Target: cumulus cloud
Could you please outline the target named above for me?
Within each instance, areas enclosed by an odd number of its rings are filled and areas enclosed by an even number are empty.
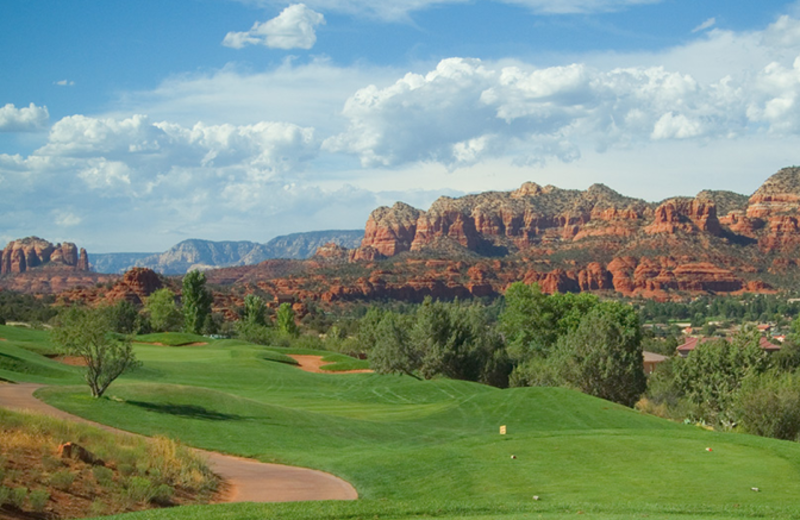
[[[302,4],[293,4],[283,10],[277,17],[262,23],[256,22],[248,32],[228,32],[222,43],[225,46],[237,49],[243,48],[249,45],[263,45],[270,48],[287,49],[311,49],[316,41],[316,27],[325,23],[324,16]]]
[[[16,108],[14,104],[8,103],[0,109],[0,132],[32,132],[42,130],[46,128],[49,120],[49,113],[47,107],[40,107],[32,103],[27,107]]]
[[[437,162],[452,168],[467,166],[494,157],[509,157],[519,164],[539,164],[554,159],[564,162],[576,160],[587,146],[599,151],[665,141],[731,139],[766,131],[775,136],[799,135],[800,127],[800,21],[783,16],[761,32],[738,34],[714,30],[702,39],[657,59],[672,66],[646,66],[606,67],[581,63],[541,68],[525,63],[491,62],[465,58],[447,58],[425,74],[409,73],[383,89],[373,85],[358,90],[345,104],[342,112],[349,122],[349,129],[325,139],[323,149],[357,155],[364,167],[394,167],[417,162]],[[678,58],[694,49],[728,56],[727,66],[716,79],[709,80],[681,70]]]
[[[580,156],[575,143],[589,138],[599,146],[622,144],[644,139],[681,139],[709,135],[736,124],[727,111],[735,99],[720,106],[720,97],[730,93],[723,83],[704,87],[690,76],[667,71],[660,67],[599,70],[580,64],[539,69],[528,66],[497,66],[474,59],[453,58],[444,60],[426,75],[409,74],[383,90],[372,86],[360,90],[347,101],[343,113],[351,121],[349,130],[325,140],[324,147],[329,150],[357,154],[365,166],[392,166],[415,161],[435,161],[454,166],[473,163],[487,157],[508,153],[519,155],[522,162],[540,162],[549,156],[568,162]]]
[[[60,86],[74,86],[75,82],[70,80],[65,79],[54,82],[55,85]]]

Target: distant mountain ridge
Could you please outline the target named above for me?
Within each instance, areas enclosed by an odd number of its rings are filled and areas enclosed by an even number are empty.
[[[327,243],[333,243],[348,248],[355,248],[359,246],[364,235],[364,230],[326,230],[291,234],[277,237],[264,244],[247,241],[214,241],[198,239],[190,239],[183,241],[162,253],[113,253],[92,255],[92,267],[98,272],[112,274],[120,274],[133,267],[146,267],[165,275],[180,275],[194,269],[206,270],[211,268],[241,266],[256,264],[269,259],[283,258],[290,259],[303,259],[311,257],[317,248]]]

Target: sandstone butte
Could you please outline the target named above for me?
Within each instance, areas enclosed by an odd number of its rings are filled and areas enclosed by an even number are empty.
[[[232,317],[244,294],[256,291],[274,296],[274,305],[289,301],[301,315],[310,301],[325,305],[341,302],[380,299],[422,300],[426,295],[441,298],[497,296],[513,281],[538,282],[545,292],[589,291],[666,300],[707,293],[773,292],[794,282],[800,260],[800,167],[782,168],[749,197],[729,192],[704,190],[694,197],[673,197],[657,203],[626,197],[599,183],[581,191],[527,183],[511,192],[488,192],[456,198],[440,197],[426,212],[401,202],[374,210],[367,221],[361,246],[351,251],[331,243],[320,248],[310,260],[269,260],[260,264],[206,271],[210,283],[222,288],[215,293],[215,309]],[[101,281],[116,280],[114,287],[72,287],[60,297],[64,300],[118,301],[123,298],[137,304],[166,279],[140,268],[120,277],[108,276]],[[16,273],[10,266],[6,272],[7,257],[42,259],[31,238],[9,244],[3,254],[3,272]],[[60,258],[75,258],[63,253],[75,249],[71,244],[64,244]],[[178,292],[180,283],[172,280],[171,287]],[[87,256],[82,252],[75,267]],[[38,251],[52,247],[40,245]]]

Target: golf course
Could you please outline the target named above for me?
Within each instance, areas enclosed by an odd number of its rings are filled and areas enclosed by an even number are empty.
[[[0,381],[46,384],[34,396],[50,405],[89,420],[147,436],[163,435],[204,450],[328,472],[354,485],[359,500],[279,503],[243,503],[167,508],[123,515],[127,519],[339,519],[410,518],[471,519],[574,518],[619,519],[800,518],[800,444],[741,434],[709,431],[695,426],[670,422],[568,389],[535,387],[502,390],[475,383],[445,379],[422,381],[410,376],[335,372],[367,367],[365,362],[330,353],[265,347],[240,341],[184,338],[182,347],[144,337],[134,348],[142,367],[116,380],[103,398],[92,398],[82,380],[81,369],[44,356],[53,351],[46,332],[0,325]],[[290,355],[328,355],[333,363],[317,374],[300,370]]]

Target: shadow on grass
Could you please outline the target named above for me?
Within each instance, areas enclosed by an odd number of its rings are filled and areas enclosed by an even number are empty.
[[[126,403],[159,413],[180,416],[195,419],[202,419],[219,421],[238,420],[244,419],[242,416],[211,411],[200,406],[194,405],[159,404],[155,403],[136,401],[126,401]]]

